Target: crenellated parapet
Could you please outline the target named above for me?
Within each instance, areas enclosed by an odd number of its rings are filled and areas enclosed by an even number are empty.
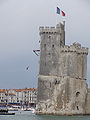
[[[44,27],[43,26],[39,28],[40,34],[58,34],[62,33],[62,30],[64,30],[64,24],[60,23],[55,26],[57,27],[46,27],[48,26]]]
[[[74,52],[78,54],[86,54],[87,56],[88,52],[88,48],[84,47],[81,47],[81,45],[77,43],[75,44],[74,42],[73,45],[68,46],[68,45],[63,46],[65,47],[61,47],[61,52],[73,52],[74,54]]]

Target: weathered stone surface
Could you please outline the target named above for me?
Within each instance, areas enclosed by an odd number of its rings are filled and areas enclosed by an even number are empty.
[[[78,79],[67,77],[59,77],[51,76],[53,77],[47,76],[48,77],[44,76],[41,76],[41,78],[39,76],[39,80],[42,79],[44,81],[43,85],[40,85],[39,90],[40,88],[38,95],[39,99],[38,97],[39,108],[36,109],[41,112],[47,114],[45,113],[49,114],[54,113],[54,114],[56,113],[61,114],[65,113],[63,114],[85,114],[85,102],[87,90],[87,85],[85,80]],[[45,87],[47,88],[44,88]]]
[[[65,45],[65,35],[64,24],[61,23],[57,25],[56,28],[52,28],[46,27],[47,28],[41,27],[40,30],[41,41],[40,48],[40,52],[41,50],[40,57],[40,64],[38,80],[38,96],[37,100],[38,104],[37,105],[36,114],[44,114],[63,115],[85,114],[89,109],[87,106],[85,110],[86,103],[89,104],[88,103],[89,97],[86,96],[89,94],[86,81],[87,71],[87,59],[88,49],[83,47],[78,43],[73,43],[73,45],[67,46],[69,45]],[[86,102],[86,98],[87,98],[87,102]]]
[[[86,114],[90,114],[90,89],[88,89],[88,92],[86,97],[86,101],[85,110]]]

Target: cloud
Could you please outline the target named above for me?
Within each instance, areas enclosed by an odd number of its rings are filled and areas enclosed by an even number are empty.
[[[38,79],[34,77],[37,73],[36,68],[39,69],[35,66],[38,64],[38,59],[34,55],[32,52],[33,49],[39,49],[39,44],[38,42],[40,39],[38,27],[39,29],[39,26],[55,26],[59,21],[64,20],[61,15],[59,16],[56,15],[56,6],[58,5],[62,9],[65,11],[66,15],[65,19],[66,23],[66,28],[65,26],[66,32],[66,44],[71,44],[74,42],[79,42],[84,46],[89,47],[90,45],[90,40],[89,42],[90,36],[89,32],[90,30],[90,22],[89,24],[90,17],[89,10],[90,12],[90,7],[89,0],[74,0],[76,1],[68,0],[69,1],[64,0],[59,2],[57,2],[54,0],[52,0],[52,2],[48,0],[38,0],[38,2],[35,0],[0,0],[0,11],[0,57],[1,55],[0,61],[0,65],[2,65],[2,68],[0,68],[1,72],[3,71],[1,70],[6,70],[6,73],[3,72],[1,78],[0,76],[0,81],[1,83],[7,81],[12,81],[13,77],[15,79],[20,79],[15,77],[15,74],[10,74],[10,72],[8,76],[8,69],[15,72],[16,71],[18,72],[18,69],[23,69],[23,65],[26,64],[26,66],[31,63],[32,74],[30,73],[27,78],[26,74],[26,78],[24,77],[25,75],[21,73],[19,73],[19,75],[22,75],[22,78],[18,81],[21,82],[23,87],[25,83],[25,79],[27,79],[31,79],[34,82]],[[4,87],[8,87],[12,86],[13,88],[13,83],[8,85],[4,84],[0,86]],[[7,78],[2,76],[6,76],[3,74],[7,74]],[[88,71],[89,73],[90,69],[88,66]],[[16,76],[19,77],[17,72]],[[10,76],[12,77],[10,79],[9,75]],[[87,77],[90,79],[90,76]],[[88,56],[89,58],[90,60],[90,56]],[[19,57],[21,58],[19,61]],[[9,61],[9,63],[6,62]],[[18,65],[22,64],[21,65],[21,66]]]
[[[6,2],[8,2],[8,0],[0,0],[0,5],[1,5]]]

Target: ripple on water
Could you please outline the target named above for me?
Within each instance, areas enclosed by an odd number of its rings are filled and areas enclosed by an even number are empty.
[[[90,116],[58,116],[44,115],[36,115],[31,113],[31,111],[16,111],[15,113],[17,114],[13,115],[0,115],[0,120],[90,120]]]

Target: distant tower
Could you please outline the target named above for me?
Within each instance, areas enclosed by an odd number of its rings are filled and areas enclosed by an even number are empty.
[[[83,47],[78,43],[74,43],[73,45],[69,46],[65,45],[65,22],[62,22],[64,23],[57,24],[56,28],[54,27],[40,27],[41,44],[40,45],[40,64],[38,82],[38,97],[37,99],[38,101],[36,113],[39,114],[54,114],[61,115],[68,114],[66,115],[75,114],[84,114],[85,112],[85,100],[87,92],[87,85],[86,81],[87,69],[87,59],[88,49]]]

